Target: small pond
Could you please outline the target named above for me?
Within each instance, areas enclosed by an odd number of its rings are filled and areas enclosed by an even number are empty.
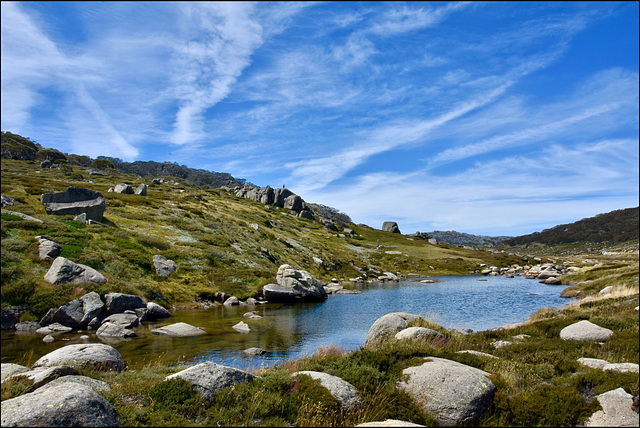
[[[479,281],[479,276],[467,277],[437,277],[435,283],[424,283],[408,281],[362,285],[360,294],[331,295],[324,303],[286,305],[281,303],[250,306],[223,307],[175,312],[171,318],[153,322],[146,322],[135,330],[137,338],[108,342],[122,354],[130,369],[138,369],[149,363],[161,362],[165,364],[190,363],[210,360],[222,364],[245,369],[269,366],[288,360],[293,360],[310,355],[321,346],[335,345],[348,351],[356,349],[363,345],[368,331],[376,319],[390,312],[407,312],[421,315],[449,329],[480,331],[523,321],[540,308],[560,308],[570,303],[570,299],[559,297],[565,286],[551,286],[526,278],[482,277],[487,281]],[[76,332],[58,335],[53,343],[44,343],[40,334],[2,331],[2,363],[32,363],[43,355],[67,344],[101,342],[93,332]],[[193,337],[173,338],[151,335],[149,330],[176,322],[184,322],[203,328],[208,334]],[[242,351],[251,347],[260,347],[270,352],[260,357],[245,357]],[[239,333],[231,327],[241,321],[247,323],[252,330],[248,333]],[[256,311],[263,319],[242,318],[247,311]],[[79,339],[84,334],[89,335],[89,339]]]

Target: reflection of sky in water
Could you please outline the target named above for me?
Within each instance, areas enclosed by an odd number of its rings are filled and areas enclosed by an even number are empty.
[[[522,278],[488,277],[486,281],[478,281],[478,277],[445,277],[432,284],[409,282],[370,285],[360,294],[332,295],[323,304],[265,305],[233,307],[217,307],[206,310],[177,311],[171,318],[152,323],[146,322],[135,330],[137,338],[111,343],[123,356],[130,368],[138,368],[155,361],[162,361],[170,364],[179,361],[190,363],[208,360],[238,368],[256,368],[310,355],[320,347],[333,344],[348,351],[358,348],[364,344],[367,332],[376,319],[390,312],[407,312],[421,315],[450,329],[481,331],[512,323],[523,321],[539,309],[545,307],[560,307],[569,303],[568,299],[559,297],[565,286],[550,286]],[[67,344],[82,342],[78,339],[82,332],[64,336],[72,341],[57,340],[51,344],[43,344],[40,336],[22,336],[17,339],[15,334],[2,332],[2,362],[16,362],[32,346],[35,358]],[[149,333],[150,329],[177,322],[185,322],[205,329],[207,334],[193,337],[173,338],[154,336]],[[245,357],[242,351],[251,347],[260,347],[270,352],[260,357]],[[247,323],[252,330],[248,333],[239,333],[231,327],[241,321]],[[256,311],[263,319],[242,318],[247,311]],[[99,341],[91,333],[89,342]]]

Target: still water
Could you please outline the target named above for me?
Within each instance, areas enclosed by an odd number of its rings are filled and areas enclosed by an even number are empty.
[[[235,307],[222,307],[174,312],[173,317],[155,322],[146,322],[134,330],[139,337],[130,339],[106,342],[118,349],[131,369],[138,369],[147,364],[158,362],[169,364],[202,362],[209,360],[222,364],[245,369],[268,366],[310,355],[320,347],[332,344],[349,351],[364,345],[367,332],[376,319],[390,312],[407,312],[421,315],[450,329],[482,331],[504,325],[524,321],[541,307],[560,308],[571,302],[559,295],[566,286],[548,286],[531,279],[498,277],[478,281],[478,277],[438,277],[436,283],[425,284],[418,282],[383,283],[362,286],[360,294],[331,295],[325,302],[293,305],[275,304]],[[101,343],[94,332],[75,332],[56,336],[56,342],[42,343],[42,335],[9,331],[2,331],[2,363],[32,363],[43,355],[65,345],[76,343]],[[183,322],[203,328],[207,334],[193,337],[174,338],[151,335],[149,330],[177,322]],[[251,347],[258,347],[268,351],[264,356],[246,357],[242,351]],[[248,333],[239,333],[231,327],[243,320],[252,330]],[[256,311],[262,319],[251,319],[242,317],[247,311]],[[90,339],[79,339],[84,333]]]

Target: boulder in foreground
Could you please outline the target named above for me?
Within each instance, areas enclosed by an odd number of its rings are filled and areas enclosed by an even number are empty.
[[[2,427],[20,426],[47,427],[54,426],[71,427],[75,426],[96,427],[108,427],[121,426],[118,413],[112,404],[89,387],[73,382],[66,382],[46,388],[40,388],[33,392],[11,399],[3,401],[1,405],[1,423]]]
[[[490,373],[453,361],[441,358],[429,357],[425,363],[420,366],[404,369],[403,374],[407,380],[398,382],[398,387],[404,390],[429,414],[442,426],[458,426],[476,423],[492,403],[496,389],[495,385],[488,379]]]

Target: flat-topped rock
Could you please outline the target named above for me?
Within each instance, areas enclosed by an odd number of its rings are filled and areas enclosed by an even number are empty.
[[[583,320],[566,327],[560,331],[560,338],[564,340],[569,340],[584,341],[588,340],[593,341],[600,341],[600,342],[608,340],[613,333],[613,331],[599,326],[586,320]]]
[[[601,359],[591,358],[579,358],[577,361],[581,364],[591,368],[598,369],[603,369],[609,362],[605,360]]]
[[[193,326],[189,324],[183,322],[179,322],[152,330],[151,329],[151,333],[156,335],[176,337],[194,336],[195,335],[206,334],[206,332],[199,328]]]
[[[62,377],[58,377],[40,388],[41,389],[46,388],[50,388],[55,386],[66,382],[70,382],[80,384],[88,387],[92,389],[97,392],[107,392],[111,390],[111,388],[109,384],[103,381],[85,376],[79,375],[67,375]]]
[[[241,370],[211,362],[204,362],[188,368],[182,371],[166,377],[166,380],[177,378],[181,378],[192,384],[197,392],[205,399],[210,399],[212,395],[222,389],[233,385],[237,383],[243,383],[252,381],[255,377],[249,373]]]
[[[36,389],[58,378],[70,375],[79,375],[77,369],[71,366],[61,365],[60,366],[48,367],[39,367],[25,372],[21,372],[13,375],[12,378],[21,377],[26,378],[32,382],[31,388]]]
[[[71,215],[75,216],[80,214],[85,213],[88,219],[94,220],[99,222],[102,221],[103,215],[106,208],[106,203],[103,195],[99,192],[89,189],[72,186],[63,192],[42,194],[41,201],[47,213],[57,215]]]

